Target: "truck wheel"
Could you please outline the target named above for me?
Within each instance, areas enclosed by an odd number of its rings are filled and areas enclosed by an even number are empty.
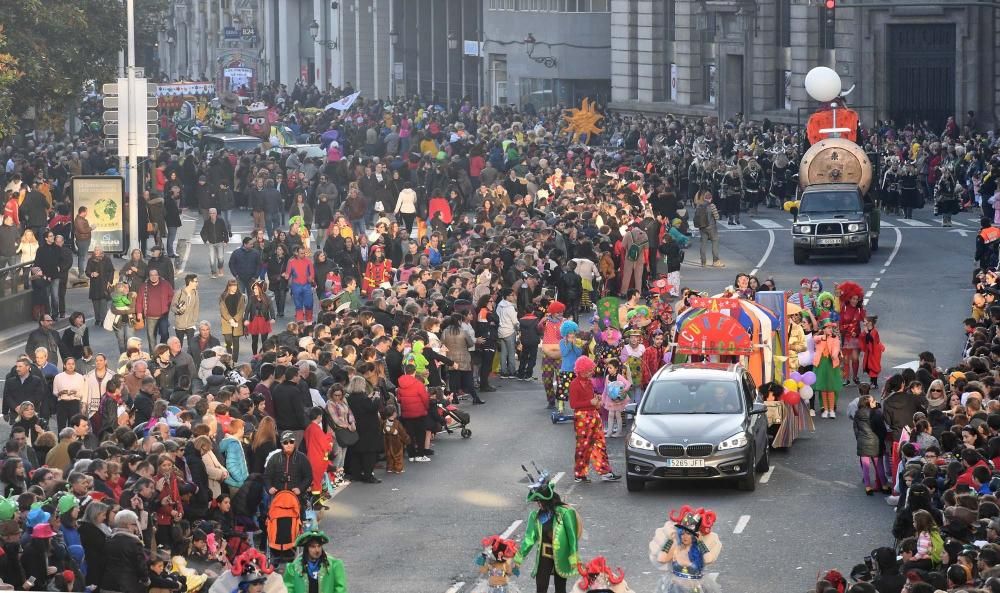
[[[879,245],[879,236],[877,235],[871,239],[871,251],[878,251]]]
[[[860,263],[866,263],[870,261],[871,255],[871,247],[868,243],[858,249],[857,258]]]
[[[793,260],[796,265],[803,265],[807,263],[808,259],[808,254],[805,249],[796,246],[793,250]]]
[[[637,478],[633,478],[629,476],[626,476],[626,486],[628,492],[641,492],[644,488],[645,484],[645,480]]]

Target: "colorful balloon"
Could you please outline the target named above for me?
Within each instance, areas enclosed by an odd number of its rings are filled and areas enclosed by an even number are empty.
[[[808,403],[812,399],[813,395],[813,390],[811,386],[807,385],[799,389],[799,394],[802,400]]]
[[[792,379],[786,379],[782,384],[786,392],[789,391],[795,391],[798,387],[798,382]]]
[[[788,404],[793,407],[798,406],[801,402],[801,397],[799,393],[795,391],[786,391],[782,396],[782,401]]]
[[[789,374],[790,378],[798,382],[802,382],[802,374],[796,371],[793,371],[790,375]]]
[[[813,371],[809,371],[803,374],[803,382],[809,386],[813,385],[816,381],[816,375]]]

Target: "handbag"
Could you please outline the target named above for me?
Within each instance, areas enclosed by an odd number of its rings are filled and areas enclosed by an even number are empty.
[[[102,325],[105,330],[110,332],[114,331],[114,327],[117,316],[110,310],[108,310],[103,321]]]
[[[338,445],[342,447],[349,447],[355,444],[359,441],[359,436],[357,432],[338,426],[334,426],[334,431]]]
[[[136,319],[132,324],[133,329],[135,330],[139,330],[144,329],[145,325],[144,319]]]
[[[147,222],[146,228],[146,232],[152,234],[156,233],[156,226],[155,224],[151,222]]]

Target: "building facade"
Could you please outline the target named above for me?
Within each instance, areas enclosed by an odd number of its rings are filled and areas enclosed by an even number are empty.
[[[975,111],[979,123],[994,122],[993,108],[1000,96],[997,32],[1000,18],[993,9],[961,2],[911,2],[884,0],[873,6],[859,6],[860,2],[843,2],[832,12],[814,1],[798,0],[611,0],[612,106],[624,109],[729,117],[741,112],[749,117],[791,123],[803,122],[815,106],[804,91],[804,76],[814,66],[828,66],[839,72],[845,88],[856,87],[848,102],[859,111],[865,124],[887,119],[902,123],[928,120],[932,128],[942,129],[946,118]]]

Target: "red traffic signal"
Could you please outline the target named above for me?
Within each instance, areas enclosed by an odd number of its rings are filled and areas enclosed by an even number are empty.
[[[828,10],[834,10],[836,7],[836,0],[825,0],[825,8]]]

